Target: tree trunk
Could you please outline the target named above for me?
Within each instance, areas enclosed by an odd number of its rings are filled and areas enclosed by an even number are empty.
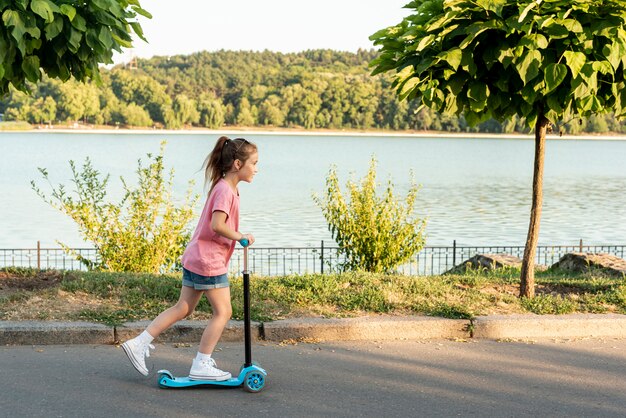
[[[534,275],[534,268],[537,245],[538,240],[543,196],[543,175],[546,135],[549,122],[544,115],[543,110],[540,110],[538,116],[535,128],[535,152],[533,178],[533,187],[531,213],[527,239],[525,247],[521,270],[520,293],[520,297],[533,298],[535,294]]]

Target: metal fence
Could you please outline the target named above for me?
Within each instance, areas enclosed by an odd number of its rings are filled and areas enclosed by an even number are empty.
[[[341,255],[337,247],[325,247],[323,241],[319,247],[259,248],[253,247],[249,248],[249,269],[256,274],[268,276],[313,273],[331,273],[341,271],[346,256]],[[452,246],[438,246],[426,247],[418,253],[407,263],[398,268],[396,272],[407,275],[436,275],[441,274],[477,254],[505,254],[522,258],[525,246],[457,246],[455,241]],[[45,269],[86,270],[86,266],[59,248],[37,248],[27,249],[0,249],[0,267],[28,267]],[[626,245],[583,245],[582,241],[577,245],[564,245],[538,246],[535,263],[549,266],[555,263],[564,255],[571,252],[606,253],[625,259]],[[229,269],[230,274],[238,274],[243,268],[243,251],[238,246],[232,257]],[[74,249],[82,258],[97,262],[97,251],[92,248],[79,248]]]

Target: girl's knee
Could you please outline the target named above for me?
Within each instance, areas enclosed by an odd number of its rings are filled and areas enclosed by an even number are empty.
[[[219,319],[225,322],[231,319],[232,315],[232,307],[230,305],[222,307],[219,309],[215,310],[213,315],[215,319],[216,318]]]
[[[186,303],[182,303],[178,302],[174,307],[180,319],[183,319],[187,317],[193,313],[193,307]]]

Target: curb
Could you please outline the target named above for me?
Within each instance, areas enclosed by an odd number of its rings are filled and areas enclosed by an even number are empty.
[[[515,315],[483,316],[473,319],[473,337],[489,339],[544,338],[573,338],[596,337],[615,337],[622,338],[626,337],[626,315],[610,314],[568,314],[564,315]]]
[[[309,318],[287,319],[264,323],[253,322],[251,329],[253,341],[267,341],[278,342],[290,340],[341,341],[375,341],[445,339],[478,339],[499,340],[504,339],[605,337],[626,338],[626,315],[612,314],[570,314],[566,315],[506,315],[477,317],[472,320],[459,320],[421,316],[396,317],[390,316],[373,316],[353,318]],[[114,327],[87,322],[17,321],[0,321],[0,345],[13,345],[113,344],[134,337],[148,325],[149,321],[130,322]],[[184,321],[179,322],[159,336],[159,342],[174,343],[198,343],[207,321]],[[240,342],[244,340],[243,321],[229,321],[222,335],[221,342]]]
[[[264,336],[266,341],[282,341],[292,339],[309,339],[343,341],[378,340],[411,340],[430,339],[463,338],[469,337],[469,321],[429,317],[358,317],[360,318],[330,319],[316,318],[290,319],[275,321],[264,324]]]
[[[104,325],[85,322],[56,322],[46,321],[42,322],[26,321],[2,321],[0,324],[0,344],[5,345],[29,345],[33,344],[40,345],[65,344],[111,344],[113,341],[113,333],[111,328]]]

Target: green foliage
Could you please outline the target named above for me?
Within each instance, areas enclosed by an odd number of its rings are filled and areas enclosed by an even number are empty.
[[[335,168],[331,169],[326,179],[326,192],[323,199],[315,194],[314,201],[321,207],[333,237],[339,246],[341,254],[345,254],[347,259],[345,268],[349,270],[362,270],[372,272],[386,272],[407,261],[424,247],[424,235],[425,221],[414,217],[414,206],[417,195],[418,187],[413,181],[404,203],[398,201],[393,192],[393,185],[390,179],[382,196],[377,196],[376,161],[372,158],[368,172],[359,185],[349,180],[347,184],[350,200],[346,201],[342,193]]]
[[[131,36],[133,32],[145,41],[141,27],[136,21],[137,14],[150,18],[150,14],[141,8],[138,0],[97,0],[85,2],[71,2],[63,0],[28,0],[14,1],[2,0],[0,4],[0,13],[3,23],[0,27],[0,97],[10,91],[10,86],[23,91],[28,91],[26,80],[35,83],[42,79],[41,69],[50,77],[66,81],[72,77],[80,81],[91,79],[99,80],[99,63],[112,63],[113,50],[121,52],[123,48],[131,47]]]
[[[468,124],[474,125],[492,118],[502,122],[516,115],[524,117],[528,126],[533,126],[539,116],[543,115],[552,123],[611,110],[619,117],[626,116],[626,3],[621,0],[602,1],[598,0],[461,0],[427,1],[414,0],[406,6],[415,12],[397,25],[381,30],[369,38],[381,47],[380,56],[372,61],[373,74],[395,71],[393,86],[401,100],[416,101],[437,111],[454,114],[464,114]]]
[[[167,182],[163,174],[164,168],[163,158],[165,146],[163,141],[159,156],[154,157],[148,153],[149,164],[144,167],[140,159],[137,172],[139,184],[133,189],[121,178],[125,194],[119,203],[111,203],[105,201],[109,176],[103,177],[92,165],[88,157],[80,171],[70,160],[73,179],[75,197],[69,194],[61,183],[56,189],[48,180],[48,173],[44,168],[39,169],[43,177],[50,185],[52,192],[49,198],[31,181],[32,188],[38,195],[53,207],[70,216],[77,224],[80,232],[84,239],[93,243],[99,256],[96,262],[84,259],[65,244],[59,243],[62,247],[90,269],[115,272],[122,271],[158,273],[174,270],[190,236],[188,226],[193,216],[193,207],[198,197],[191,197],[191,183],[184,203],[178,208],[172,202],[171,190],[173,181],[173,169]]]
[[[319,129],[383,129],[438,130],[452,132],[528,132],[526,118],[513,116],[501,123],[492,119],[471,127],[462,115],[443,114],[414,102],[401,101],[391,88],[392,76],[387,74],[370,77],[366,64],[376,57],[374,50],[355,53],[330,51],[308,51],[295,54],[219,51],[172,57],[168,60],[161,57],[138,61],[139,68],[132,71],[121,66],[109,70],[101,68],[102,84],[90,87],[70,80],[63,90],[61,82],[46,77],[37,85],[28,84],[33,96],[18,97],[13,91],[0,100],[0,113],[5,113],[5,119],[39,123],[36,100],[51,97],[56,103],[56,112],[51,121],[65,121],[70,113],[68,107],[77,108],[73,121],[96,124],[126,125],[128,105],[133,103],[150,113],[150,122],[144,126],[181,128],[185,125],[175,114],[172,102],[181,94],[194,101],[199,118],[191,112],[186,124],[216,129],[228,124],[239,123],[243,126],[304,127]],[[560,128],[564,133],[605,132],[626,132],[626,122],[619,122],[613,114],[595,116],[593,122],[587,123],[586,119],[573,119]],[[73,105],[71,89],[81,90],[74,95],[91,102],[89,106]],[[99,100],[99,106],[94,106],[93,98]]]

